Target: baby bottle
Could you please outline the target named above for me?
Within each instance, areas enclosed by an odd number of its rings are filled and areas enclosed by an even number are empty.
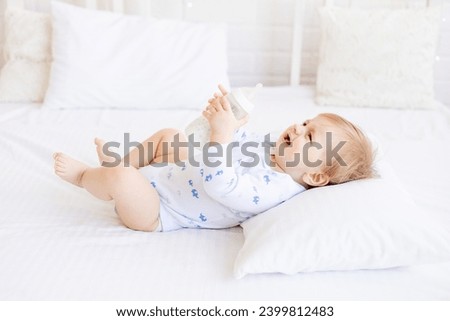
[[[230,104],[233,113],[237,120],[241,119],[251,112],[254,107],[253,101],[256,94],[263,86],[260,82],[254,87],[243,87],[234,89],[229,93],[226,96]],[[192,135],[193,133],[195,142],[200,142],[200,147],[202,147],[208,142],[210,138],[210,127],[208,121],[205,117],[201,116],[200,117],[191,122],[185,129],[186,136]]]

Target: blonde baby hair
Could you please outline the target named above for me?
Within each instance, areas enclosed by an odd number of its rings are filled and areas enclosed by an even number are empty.
[[[319,115],[340,128],[341,132],[342,138],[346,140],[344,145],[340,154],[346,165],[342,165],[334,158],[330,166],[325,166],[325,174],[327,174],[329,178],[329,185],[339,184],[354,180],[372,178],[376,176],[376,173],[373,166],[375,156],[375,152],[369,139],[360,129],[349,121],[338,115],[330,113],[324,113]]]

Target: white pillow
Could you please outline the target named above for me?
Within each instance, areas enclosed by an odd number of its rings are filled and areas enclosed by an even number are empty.
[[[208,24],[155,19],[136,16],[130,16],[81,8],[57,2],[52,2],[53,34],[53,60],[49,87],[45,99],[44,108],[103,108],[107,107],[126,108],[203,108],[220,82],[228,87],[226,47],[226,25]]]
[[[419,210],[397,180],[392,169],[385,162],[379,171],[382,178],[354,181],[339,185],[316,188],[302,193],[278,206],[243,223],[245,242],[236,259],[234,274],[239,279],[247,274],[279,272],[289,274],[304,272],[337,270],[378,269],[441,261],[450,261],[450,232],[443,228],[429,216]]]
[[[5,102],[42,102],[47,88],[51,61],[51,22],[50,15],[32,12],[16,8],[7,8],[4,16],[5,22],[5,40],[3,49],[4,51],[5,63],[0,73],[0,101]]]
[[[367,10],[352,8],[325,7],[320,10],[321,28],[321,40],[316,89],[316,99],[319,104],[326,105],[407,108],[434,108],[436,104],[434,97],[434,66],[440,19],[440,8],[436,7],[415,9]]]

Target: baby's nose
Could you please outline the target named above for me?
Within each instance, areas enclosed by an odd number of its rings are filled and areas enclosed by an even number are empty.
[[[299,124],[295,124],[294,127],[294,131],[296,134],[300,134],[302,132],[303,128],[304,127]]]

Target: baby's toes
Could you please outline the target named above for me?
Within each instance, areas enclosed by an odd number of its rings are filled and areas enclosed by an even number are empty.
[[[98,137],[95,137],[94,142],[96,144],[102,143],[100,142],[103,140]]]
[[[65,168],[64,164],[60,163],[55,163],[54,168],[55,172],[59,173],[63,172]]]
[[[55,169],[57,168],[62,170],[63,169],[66,167],[67,160],[64,154],[60,153],[56,153],[55,158],[54,165]]]

